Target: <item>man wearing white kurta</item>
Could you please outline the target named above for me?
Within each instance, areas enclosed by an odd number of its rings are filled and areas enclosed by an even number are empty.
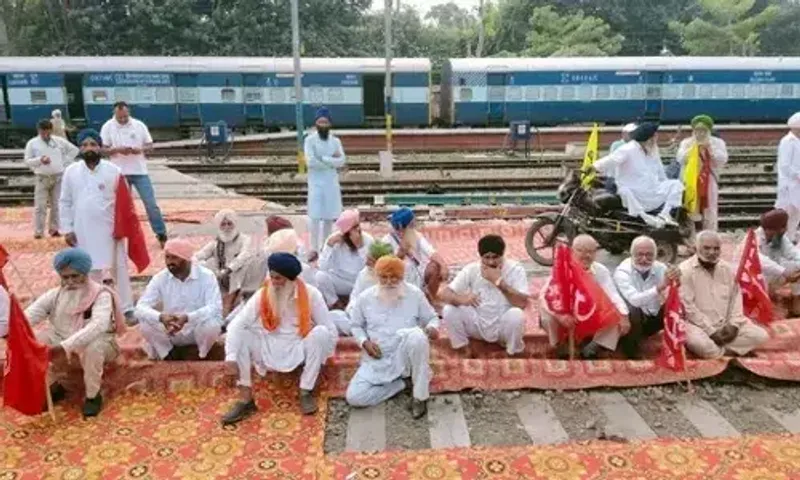
[[[629,311],[627,305],[619,293],[608,268],[595,260],[599,246],[594,238],[588,235],[579,235],[573,240],[572,251],[585,270],[591,273],[597,283],[615,306],[622,317],[620,323],[597,332],[589,343],[582,348],[580,353],[582,358],[589,360],[597,358],[600,346],[613,352],[616,348],[620,337],[627,334],[631,328],[628,318]],[[559,326],[569,327],[574,322],[574,318],[555,314],[549,309],[544,295],[540,295],[540,323],[542,327],[548,334],[551,346],[557,347],[559,338]],[[561,345],[558,350],[559,357],[564,357],[568,355],[567,345]],[[544,285],[541,291],[545,293],[552,279],[552,275]]]
[[[649,225],[659,227],[665,224],[676,224],[670,212],[682,204],[683,185],[680,181],[667,179],[658,149],[656,132],[659,126],[651,123],[643,123],[632,134],[632,140],[609,155],[596,161],[593,168],[602,174],[614,176],[618,194],[629,215],[641,218]],[[661,209],[656,217],[647,213],[657,209]]]
[[[180,239],[172,239],[165,244],[165,269],[157,273],[148,284],[136,307],[136,315],[139,321],[140,332],[146,341],[144,348],[150,358],[156,360],[171,359],[182,359],[181,351],[175,351],[174,347],[197,345],[200,358],[205,358],[220,335],[222,324],[222,300],[216,276],[208,269],[192,262],[193,247],[187,241]],[[160,305],[161,311],[155,309]]]
[[[239,400],[222,419],[223,424],[235,424],[255,412],[257,408],[253,397],[251,371],[254,366],[259,375],[264,376],[267,371],[290,372],[303,365],[303,370],[300,379],[300,406],[303,413],[309,416],[318,410],[313,394],[322,365],[334,353],[336,342],[335,326],[330,322],[327,308],[320,292],[298,278],[302,268],[300,261],[293,255],[286,253],[274,253],[268,258],[269,280],[249,301],[228,327],[225,349],[228,368],[238,376]]]
[[[785,210],[789,215],[787,230],[788,239],[792,242],[797,242],[797,231],[800,224],[800,112],[796,112],[788,121],[790,132],[785,135],[780,142],[778,149],[777,167],[778,179],[777,186],[778,190],[775,208]]]
[[[770,294],[774,293],[775,289],[786,283],[791,284],[792,299],[790,313],[792,317],[800,316],[800,248],[796,247],[786,236],[788,214],[779,208],[762,214],[760,221],[761,225],[755,232],[756,239],[758,243],[759,255],[764,277],[769,286]],[[742,252],[738,251],[736,257],[739,258]]]
[[[80,151],[66,139],[52,135],[53,127],[50,120],[43,120],[38,123],[38,135],[27,142],[25,149],[25,164],[31,168],[35,176],[34,208],[35,238],[43,238],[48,205],[50,206],[49,232],[50,236],[59,236],[59,202],[64,169],[71,164]]]
[[[704,230],[718,230],[718,206],[720,169],[728,162],[728,154],[725,142],[720,138],[710,135],[714,125],[713,120],[709,115],[698,115],[692,119],[691,124],[694,134],[680,143],[676,158],[683,170],[685,169],[693,148],[698,145],[702,149],[707,149],[709,164],[702,163],[703,159],[701,155],[701,174],[703,169],[707,169],[708,182],[705,194],[706,202],[704,211],[698,212],[702,220]],[[695,221],[700,220],[695,217]]]
[[[319,259],[319,270],[316,275],[316,283],[330,308],[341,308],[347,305],[346,299],[351,295],[357,276],[366,264],[367,253],[374,239],[368,234],[362,232],[360,225],[360,218],[358,210],[345,210],[336,221],[336,232],[327,239]]]
[[[375,268],[380,284],[365,291],[355,300],[351,318],[353,335],[363,349],[360,366],[351,381],[346,392],[346,401],[352,406],[363,407],[376,405],[389,399],[406,388],[404,378],[411,377],[412,389],[412,417],[418,419],[426,415],[431,375],[430,360],[430,339],[438,338],[438,316],[422,292],[417,288],[403,281],[404,273],[404,263],[395,257],[386,256],[377,261]]]
[[[133,298],[128,269],[128,259],[126,242],[113,239],[116,192],[122,174],[118,167],[100,158],[101,139],[98,133],[91,129],[85,129],[77,135],[83,161],[74,163],[67,168],[63,177],[60,201],[60,229],[68,245],[74,247],[79,246],[91,255],[93,269],[90,276],[95,282],[102,282],[109,271],[116,269],[115,287],[120,297],[122,311],[129,320],[132,316],[133,306]]]
[[[481,259],[464,267],[450,284],[441,294],[442,300],[447,304],[443,311],[443,320],[452,348],[458,350],[469,346],[469,338],[476,338],[492,343],[504,345],[509,356],[520,354],[524,351],[525,309],[529,301],[527,276],[524,268],[520,263],[504,258],[506,245],[502,237],[495,235],[486,235],[478,241],[478,251]]]

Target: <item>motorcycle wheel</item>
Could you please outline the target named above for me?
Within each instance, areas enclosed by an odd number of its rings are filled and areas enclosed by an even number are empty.
[[[678,254],[678,245],[669,242],[665,242],[657,242],[657,260],[668,265],[674,264],[677,258]]]
[[[554,246],[558,243],[570,244],[570,239],[564,231],[554,232],[555,224],[554,219],[549,217],[537,217],[527,232],[525,242],[526,250],[531,259],[540,265],[548,267],[553,265],[554,257]]]

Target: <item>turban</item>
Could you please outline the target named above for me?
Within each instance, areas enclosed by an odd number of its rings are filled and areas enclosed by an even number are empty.
[[[699,125],[703,125],[709,130],[713,129],[714,123],[713,119],[707,115],[697,115],[691,120],[691,124],[692,128],[696,128]]]
[[[415,215],[411,209],[407,207],[402,207],[394,212],[388,217],[391,224],[393,228],[398,229],[403,229],[408,227],[414,219]]]
[[[274,272],[286,278],[291,281],[294,281],[302,272],[302,264],[297,258],[297,257],[289,253],[278,252],[280,253],[272,253],[268,258],[268,268],[270,272]]]
[[[177,238],[175,239],[171,239],[166,242],[164,249],[165,253],[176,256],[187,261],[191,261],[194,251],[194,246],[186,240]]]
[[[640,125],[631,135],[633,140],[640,142],[644,142],[650,140],[655,134],[658,130],[659,126],[657,125],[659,124],[647,122]]]
[[[797,112],[790,117],[787,123],[790,128],[800,128],[800,112]]]
[[[343,233],[347,233],[354,228],[359,225],[360,221],[360,217],[358,209],[350,209],[344,211],[339,217],[336,222],[335,225],[338,230]]]
[[[52,265],[56,271],[60,272],[65,268],[69,267],[85,275],[91,271],[92,264],[92,260],[89,254],[84,250],[80,248],[68,248],[60,251],[55,257]]]
[[[298,250],[298,245],[299,239],[295,230],[291,229],[285,229],[274,233],[268,237],[265,248],[268,253],[283,253],[296,254]]]
[[[323,106],[319,108],[316,112],[315,117],[315,122],[320,119],[324,118],[330,121],[331,119],[330,112],[328,108]]]
[[[623,127],[622,132],[625,133],[631,133],[635,131],[637,127],[637,123],[629,123]]]
[[[377,260],[385,256],[393,254],[393,249],[390,244],[378,241],[375,241],[370,245],[369,250],[369,255],[373,260]]]
[[[394,256],[384,256],[377,260],[374,268],[375,272],[378,276],[392,276],[396,278],[403,278],[405,269],[405,266],[402,260]]]
[[[492,253],[500,256],[504,255],[506,245],[502,237],[493,234],[489,234],[481,238],[478,243],[478,253],[482,256],[488,253]]]
[[[79,147],[85,140],[89,138],[94,139],[97,144],[102,146],[102,140],[100,135],[95,129],[87,128],[80,131],[77,136],[77,143]]]
[[[780,230],[786,228],[788,223],[788,213],[781,209],[774,209],[763,214],[762,215],[760,221],[761,226],[765,229],[772,230]]]
[[[292,229],[293,227],[290,221],[286,218],[275,215],[270,215],[272,216],[267,217],[266,222],[267,234],[270,235],[280,230],[287,229]]]
[[[51,114],[53,118],[61,118],[62,114],[61,110],[59,109],[54,109]]]
[[[235,225],[238,223],[238,217],[235,211],[228,209],[221,210],[215,215],[214,220],[218,227],[223,221],[226,217],[229,220]]]

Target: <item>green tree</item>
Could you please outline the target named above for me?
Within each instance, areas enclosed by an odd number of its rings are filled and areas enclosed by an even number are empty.
[[[787,39],[794,39],[800,37],[800,4],[790,1],[783,1],[781,7],[780,12],[773,22],[772,22],[762,30],[760,37],[761,53],[765,55],[784,56],[800,56],[800,43],[793,41],[787,41]]]
[[[760,43],[760,31],[771,23],[779,15],[780,7],[771,4],[758,13],[752,13],[756,0],[697,0],[703,10],[705,18],[697,18],[687,23],[671,22],[670,27],[681,36],[683,46],[688,53],[694,55],[736,55],[751,56],[759,53]]]
[[[587,16],[581,11],[572,14],[560,15],[550,6],[534,9],[529,21],[531,30],[528,36],[528,47],[524,53],[528,56],[600,56],[613,55],[620,51],[623,39],[621,35],[613,33],[607,23],[600,18]]]

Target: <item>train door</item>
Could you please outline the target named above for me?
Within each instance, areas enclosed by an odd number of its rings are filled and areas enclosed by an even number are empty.
[[[71,123],[75,124],[84,125],[86,117],[83,89],[83,74],[64,74],[64,81],[66,95],[67,111],[65,117],[69,119]]]
[[[643,118],[647,121],[660,121],[663,110],[663,85],[665,76],[662,68],[656,67],[651,70],[649,67],[644,76],[645,84],[645,97]]]
[[[365,74],[362,79],[363,85],[363,100],[364,122],[368,124],[378,124],[383,125],[385,122],[385,100],[384,96],[385,74]]]
[[[256,126],[265,126],[265,92],[263,75],[257,74],[245,74],[243,79],[244,87],[244,97],[246,121],[247,125]]]
[[[488,124],[493,126],[500,125],[504,125],[506,120],[506,92],[507,74],[503,73],[487,73],[488,97]]]
[[[177,96],[179,124],[182,126],[196,126],[201,124],[200,105],[200,94],[198,86],[197,74],[176,74]]]
[[[10,118],[10,111],[6,79],[6,75],[0,75],[0,123],[6,123]]]

